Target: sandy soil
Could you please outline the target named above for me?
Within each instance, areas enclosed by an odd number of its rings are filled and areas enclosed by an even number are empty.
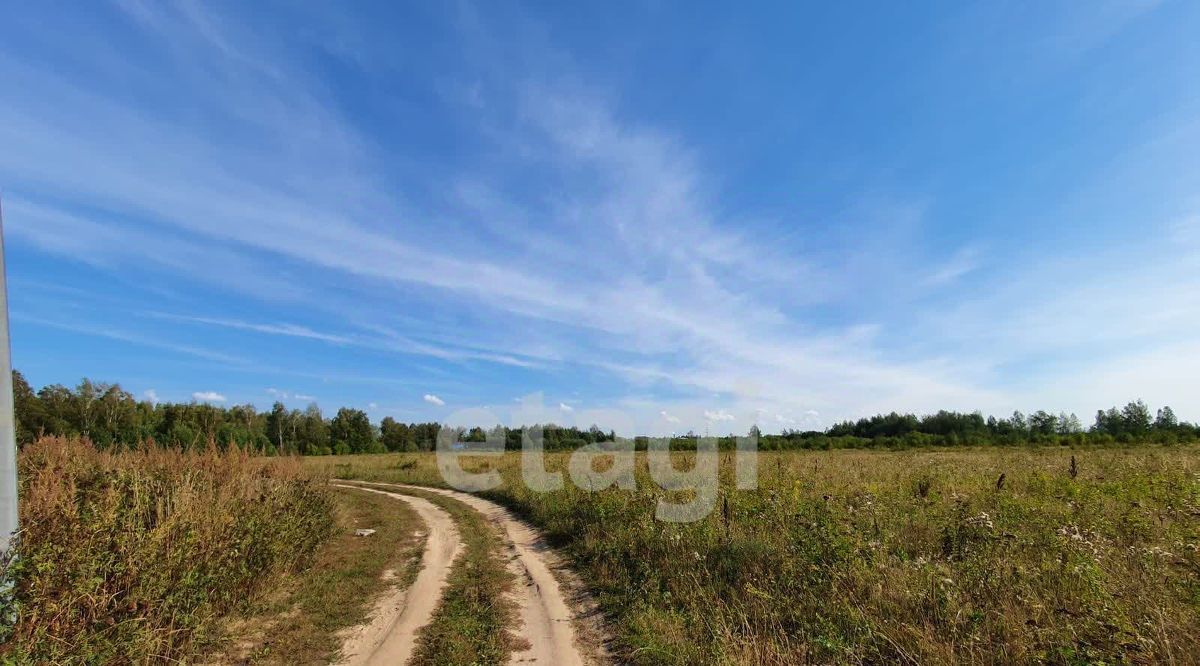
[[[408,503],[412,506],[426,526],[427,534],[421,569],[411,587],[392,591],[384,595],[376,604],[369,623],[351,630],[345,638],[342,649],[343,658],[339,663],[349,666],[389,666],[407,663],[415,650],[417,632],[428,624],[442,596],[452,564],[463,546],[452,517],[444,510],[425,499],[372,488],[335,484],[340,487],[382,494]]]
[[[509,567],[519,578],[516,595],[521,624],[517,634],[528,642],[529,647],[513,653],[510,664],[543,664],[557,666],[587,665],[612,663],[606,648],[606,635],[601,617],[578,579],[546,544],[536,529],[496,503],[465,493],[450,490],[388,483],[355,482],[359,484],[402,491],[409,489],[437,493],[459,500],[478,511],[499,528],[509,552]]]

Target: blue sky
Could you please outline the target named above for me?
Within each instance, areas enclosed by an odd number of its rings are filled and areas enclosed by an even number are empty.
[[[647,432],[823,427],[839,419],[892,410],[1075,410],[1087,423],[1096,409],[1139,397],[1200,419],[1200,7],[1188,2],[1002,3],[778,3],[742,8],[698,3],[506,3],[164,3],[128,1],[58,8],[7,2],[0,34],[0,191],[3,195],[14,362],[35,386],[92,376],[154,399],[359,406],[378,418],[467,420],[477,408],[506,423],[529,417]]]

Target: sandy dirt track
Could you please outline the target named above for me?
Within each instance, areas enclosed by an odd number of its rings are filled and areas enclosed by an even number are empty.
[[[467,493],[444,489],[398,484],[355,481],[358,487],[370,486],[395,491],[416,490],[440,494],[461,501],[482,514],[490,522],[498,527],[508,551],[508,567],[519,578],[515,593],[521,624],[516,633],[528,643],[528,648],[513,652],[511,664],[538,664],[569,666],[609,663],[602,624],[598,613],[578,580],[546,545],[537,530],[500,505]]]
[[[417,632],[428,624],[442,596],[452,564],[462,548],[460,536],[452,518],[446,511],[425,499],[388,491],[336,483],[336,487],[382,494],[409,503],[426,526],[426,540],[420,570],[416,579],[408,589],[398,589],[385,594],[376,604],[368,624],[355,628],[346,636],[342,649],[343,659],[338,663],[349,666],[389,666],[406,664],[415,650]]]

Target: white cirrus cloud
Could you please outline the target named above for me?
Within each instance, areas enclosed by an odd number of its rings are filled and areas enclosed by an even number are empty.
[[[952,257],[925,276],[923,283],[928,286],[937,286],[949,284],[977,269],[980,263],[978,247],[967,247],[959,250]]]
[[[267,323],[251,322],[233,319],[183,315],[155,312],[146,314],[163,319],[210,325],[268,334],[310,339],[339,344],[348,344],[355,341],[348,336],[317,331],[305,326],[285,322],[279,323]]]
[[[559,407],[560,411],[565,412],[573,412],[574,408],[569,405],[565,403],[560,402]]]
[[[153,404],[157,404],[159,401],[159,397],[155,389],[148,389],[142,393],[146,400]]]
[[[431,394],[426,394],[423,396],[423,400],[428,403],[438,406],[442,406],[445,405],[445,401],[435,395]]]
[[[223,395],[214,391],[201,391],[192,393],[193,400],[204,402],[225,402],[227,398]]]
[[[293,395],[293,398],[300,401],[309,402],[315,402],[317,397],[310,395],[297,393]]]
[[[409,191],[376,184],[373,128],[345,117],[321,81],[294,63],[289,29],[262,37],[234,12],[196,6],[182,12],[147,4],[122,6],[158,45],[187,45],[154,54],[97,50],[100,72],[135,70],[148,82],[180,89],[198,122],[183,133],[170,113],[156,112],[80,69],[76,77],[34,52],[19,67],[0,55],[0,76],[17,83],[0,94],[0,172],[19,174],[23,190],[62,195],[12,201],[10,232],[32,247],[100,268],[147,266],[158,277],[215,286],[230,296],[268,297],[279,311],[258,320],[157,313],[170,324],[186,323],[469,362],[482,361],[522,367],[573,361],[625,381],[631,394],[659,382],[698,397],[669,407],[693,427],[705,404],[726,404],[743,415],[760,402],[805,424],[894,410],[979,409],[1003,414],[1036,401],[1081,413],[1140,394],[1162,402],[1192,395],[1193,366],[1171,360],[1194,344],[1185,336],[1200,320],[1196,263],[1200,223],[1194,215],[1174,224],[1168,244],[1156,226],[1149,242],[1067,262],[1055,244],[1036,246],[1010,260],[987,237],[964,234],[963,245],[931,255],[922,234],[940,231],[939,204],[896,183],[901,199],[873,204],[870,193],[844,192],[851,212],[828,223],[844,227],[848,246],[770,224],[742,224],[712,184],[738,181],[684,133],[641,121],[618,93],[606,100],[546,42],[522,45],[548,64],[537,76],[503,76],[461,94],[495,145],[530,147],[499,169],[431,168],[438,181],[457,183],[448,206],[411,210]],[[1123,202],[1146,218],[1145,201],[1152,198],[1173,217],[1194,195],[1174,174],[1193,172],[1200,132],[1187,122],[1129,140],[1144,147],[1118,156],[1098,176],[1076,175],[1078,189],[1041,205],[1053,219],[1128,218]],[[384,315],[382,284],[413,294],[432,292],[448,314],[480,313],[473,327],[424,327]],[[73,319],[38,324],[253,369],[253,361]],[[552,196],[509,183],[512,168],[570,174]],[[96,39],[89,26],[63,25],[44,45],[47,56]],[[1127,9],[1086,27],[1071,48],[1094,44],[1137,12]],[[846,302],[845,326],[810,325],[806,307]],[[530,341],[495,331],[556,330],[564,324],[574,333]],[[1005,367],[1044,367],[1051,356],[1065,357],[1054,367],[1009,379]],[[423,225],[423,220],[455,217],[465,213],[483,225]],[[597,256],[621,270],[578,271]],[[1124,199],[1108,193],[1114,179],[1133,183]],[[236,119],[236,141],[227,141],[223,119]],[[896,293],[919,300],[877,308]],[[644,411],[680,423],[657,403]],[[720,411],[703,413],[711,422],[736,419]],[[497,234],[523,239],[515,245],[492,242]],[[824,413],[791,411],[795,404],[815,405]],[[369,40],[354,38],[355,50],[370,53]],[[321,329],[332,311],[338,328]],[[322,298],[327,284],[340,298]]]

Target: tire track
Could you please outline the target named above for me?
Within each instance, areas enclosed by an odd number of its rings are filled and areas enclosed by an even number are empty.
[[[407,663],[415,651],[417,633],[429,623],[441,599],[453,563],[462,549],[462,542],[453,520],[447,512],[426,499],[357,485],[335,483],[334,486],[381,494],[406,502],[416,511],[426,526],[427,532],[420,572],[411,586],[386,595],[376,604],[369,623],[354,630],[343,643],[341,664],[348,666],[389,666]]]
[[[413,490],[439,494],[462,502],[480,513],[490,522],[498,527],[509,552],[508,565],[520,582],[516,593],[521,625],[518,634],[528,642],[529,647],[515,652],[510,656],[510,664],[544,664],[554,666],[578,666],[609,663],[602,630],[598,624],[598,615],[589,603],[579,603],[579,597],[583,596],[581,584],[572,584],[572,604],[569,600],[553,571],[563,571],[562,566],[537,530],[498,504],[467,493],[447,489],[389,483],[354,481],[359,484],[397,490]]]

